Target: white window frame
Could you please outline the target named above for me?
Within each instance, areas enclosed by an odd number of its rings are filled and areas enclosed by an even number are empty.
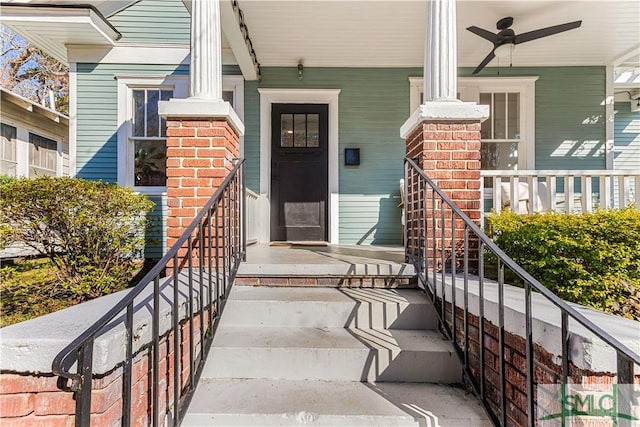
[[[535,83],[539,76],[527,76],[525,77],[458,77],[458,92],[462,101],[479,102],[479,96],[480,92],[519,93],[521,109],[520,114],[520,127],[521,141],[518,150],[518,170],[535,169]],[[410,112],[416,111],[420,102],[420,96],[423,90],[423,77],[410,77]]]
[[[117,133],[118,147],[118,166],[117,179],[119,185],[130,187],[140,192],[150,195],[166,195],[166,186],[149,186],[143,187],[135,186],[133,181],[134,153],[130,139],[132,132],[133,103],[132,90],[137,89],[158,89],[173,90],[173,99],[186,99],[188,95],[189,76],[180,76],[116,75],[118,91],[118,129]],[[240,119],[244,120],[244,79],[241,75],[223,76],[223,91],[234,91],[234,108]],[[244,138],[240,138],[241,149],[241,156],[244,149]]]
[[[28,176],[31,177],[32,172],[35,172],[34,168],[35,169],[47,170],[45,168],[39,167],[32,165],[31,160],[31,149],[32,145],[31,138],[32,135],[55,143],[55,170],[53,170],[54,174],[53,176],[61,176],[61,161],[62,157],[61,148],[61,143],[59,139],[58,139],[43,135],[42,133],[28,130],[28,137],[26,140],[28,144],[29,149],[28,156],[28,169],[29,173]],[[34,178],[37,176],[33,176]]]
[[[8,160],[4,158],[4,147],[0,147],[0,151],[2,151],[0,154],[0,159],[2,162],[11,163],[14,165],[15,175],[12,176],[18,176],[19,169],[18,164],[18,147],[19,143],[18,136],[18,127],[8,123],[2,120],[3,125],[11,127],[15,129],[15,138],[13,138],[13,145],[14,151],[13,156],[14,160]],[[3,170],[1,171],[3,174],[7,174],[7,172]]]
[[[60,136],[48,132],[40,127],[35,127],[23,124],[12,118],[8,117],[2,117],[2,123],[17,128],[16,137],[16,177],[29,177],[31,173],[30,157],[30,144],[29,135],[30,133],[52,140],[56,142],[56,176],[63,176],[63,143],[65,142]]]

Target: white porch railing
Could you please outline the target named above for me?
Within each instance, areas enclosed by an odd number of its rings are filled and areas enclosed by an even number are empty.
[[[259,195],[256,193],[246,188],[246,204],[245,204],[247,211],[247,227],[246,231],[247,235],[247,244],[252,244],[257,243],[258,239],[258,232],[259,228],[258,219],[258,203]]]
[[[621,208],[633,203],[640,209],[640,169],[636,170],[528,170],[522,171],[500,170],[481,170],[481,182],[485,213],[492,211],[499,212],[507,207],[517,213],[531,213],[552,210],[564,212],[592,212],[596,207],[609,208]]]

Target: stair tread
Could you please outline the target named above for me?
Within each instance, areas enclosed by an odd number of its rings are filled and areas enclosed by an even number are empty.
[[[380,349],[443,352],[452,352],[453,348],[450,342],[444,339],[439,332],[430,330],[361,329],[297,327],[273,327],[229,326],[225,325],[217,331],[213,344],[213,348],[318,348],[368,350],[372,348]]]
[[[361,425],[417,426],[421,420],[426,425],[451,426],[470,425],[477,426],[490,425],[482,408],[474,397],[458,387],[434,384],[394,383],[365,383],[352,381],[243,379],[201,379],[182,425],[202,425],[214,421],[226,425],[241,425],[248,422],[250,416],[252,425]],[[438,423],[433,423],[435,417]]]
[[[311,302],[344,303],[352,304],[357,302],[364,303],[420,304],[430,304],[429,298],[421,291],[416,289],[384,289],[362,288],[284,288],[243,286],[241,287],[234,287],[229,297],[229,301],[266,301],[298,303]]]

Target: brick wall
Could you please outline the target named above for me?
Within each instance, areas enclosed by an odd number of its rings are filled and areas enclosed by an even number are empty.
[[[467,121],[424,121],[406,139],[406,156],[412,159],[447,195],[472,221],[479,225],[481,215],[480,168],[480,120]],[[448,261],[454,251],[459,251],[464,238],[464,223],[460,218],[455,219],[456,238],[452,239],[453,224],[450,210],[445,210],[445,219],[443,223],[439,222],[436,239],[429,234],[431,223],[421,224],[426,209],[428,219],[431,208],[432,210],[430,193],[424,203],[415,202],[407,207],[408,211],[407,225],[409,246],[416,256],[426,257],[428,268],[442,268],[438,265],[433,266],[430,261],[436,249],[436,259],[440,258],[440,250],[444,250]],[[408,188],[409,200],[418,200],[418,193],[424,191],[421,185],[416,181],[409,180],[409,184],[413,183],[412,188]],[[471,250],[469,259],[471,270],[477,261],[477,251]],[[477,248],[478,242],[474,236],[470,235],[469,248]],[[443,249],[439,232],[444,227],[445,242]],[[429,253],[421,254],[425,237]]]
[[[50,374],[21,374],[4,372],[0,374],[0,423],[3,427],[40,426],[52,427],[75,426],[75,406],[74,393],[66,390],[66,383],[57,377]],[[94,376],[91,411],[91,427],[111,427],[121,425],[123,381],[122,368],[119,367],[105,374]],[[131,416],[131,426],[147,426],[152,424],[152,347],[150,346],[135,355],[133,362],[131,396],[132,403]],[[160,423],[164,423],[167,408],[171,407],[173,402],[174,342],[173,331],[161,337],[159,343],[159,383],[158,383]],[[181,381],[183,389],[188,385],[190,369],[189,356],[189,341],[190,325],[188,321],[183,321],[180,326],[180,339]],[[200,333],[200,318],[198,314],[194,319],[194,346],[199,353]],[[208,310],[205,310],[205,328],[208,327]]]
[[[527,392],[526,338],[505,330],[504,345],[505,379],[507,426],[527,426],[528,403]],[[499,327],[485,319],[484,324],[484,373],[486,397],[490,406],[496,414],[501,414]],[[559,384],[562,380],[562,367],[557,357],[538,344],[534,344],[534,384]],[[599,372],[579,368],[570,362],[569,369],[570,382],[598,390],[609,390],[608,386],[616,382],[616,375],[610,372]],[[469,366],[477,381],[481,379],[479,317],[468,312]],[[534,387],[534,399],[541,408],[547,408],[549,413],[561,412],[558,400],[542,393]],[[464,310],[456,307],[456,334],[458,345],[464,349]],[[583,426],[612,426],[611,421],[593,420],[579,424]],[[451,304],[447,303],[447,317],[451,329]],[[635,378],[635,383],[640,385],[640,373]]]

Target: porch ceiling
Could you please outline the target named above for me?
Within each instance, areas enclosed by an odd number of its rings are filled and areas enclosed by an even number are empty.
[[[404,0],[337,1],[333,0],[239,0],[260,62],[264,66],[294,66],[302,59],[305,66],[324,67],[389,67],[422,66],[425,25],[426,1]],[[494,31],[497,19],[507,16],[514,16],[513,29],[518,33],[581,19],[583,23],[580,29],[517,46],[512,58],[514,66],[527,66],[600,65],[616,63],[618,58],[628,57],[630,52],[640,51],[640,2],[621,0],[578,1],[482,0],[458,1],[458,38],[459,66],[475,67],[492,48],[492,44],[467,31],[466,27],[474,25]],[[495,59],[491,66],[498,65]]]

